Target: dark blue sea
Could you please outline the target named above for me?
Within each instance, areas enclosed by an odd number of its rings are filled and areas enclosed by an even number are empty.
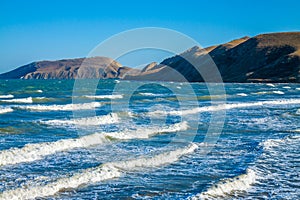
[[[281,199],[300,199],[300,84],[217,84],[162,82],[142,82],[113,80],[0,80],[0,199],[137,199]]]

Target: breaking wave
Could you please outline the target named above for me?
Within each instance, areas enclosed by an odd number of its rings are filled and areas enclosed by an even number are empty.
[[[85,98],[94,99],[119,99],[123,98],[123,95],[117,94],[113,95],[88,95],[84,96]]]
[[[9,112],[13,112],[13,109],[11,108],[0,108],[0,114],[9,113]]]
[[[275,87],[275,85],[271,83],[267,83],[266,85],[271,87]]]
[[[33,103],[33,101],[32,97],[27,97],[29,98],[23,98],[13,99],[9,99],[1,100],[2,102],[17,103]]]
[[[280,139],[269,139],[263,142],[262,142],[261,146],[265,149],[263,150],[269,150],[282,144],[292,143],[291,142],[291,141],[296,142],[294,141],[299,141],[300,137],[299,135],[297,136],[288,136],[284,138]],[[297,132],[297,130],[294,131]]]
[[[50,142],[31,144],[27,144],[21,148],[13,148],[6,150],[0,151],[0,166],[20,163],[25,162],[30,162],[42,159],[44,157],[53,154],[57,152],[69,150],[77,148],[83,148],[91,146],[110,142],[112,140],[118,140],[141,139],[148,138],[156,134],[163,133],[181,131],[185,130],[189,127],[186,122],[179,123],[164,127],[151,127],[151,129],[146,129],[145,127],[134,130],[129,130],[120,132],[100,133],[96,133],[78,138],[74,139],[67,139],[59,140],[55,142]]]
[[[249,96],[245,93],[237,93],[239,94],[235,94],[238,96]]]
[[[287,100],[278,100],[266,101],[262,101],[250,103],[246,103],[226,104],[222,104],[215,106],[209,106],[197,107],[192,109],[179,111],[169,111],[159,110],[147,113],[151,116],[155,116],[168,115],[168,114],[173,115],[186,115],[195,114],[203,112],[209,112],[216,111],[233,109],[237,108],[252,107],[260,106],[273,105],[277,105],[296,104],[300,104],[300,99],[291,99]]]
[[[93,126],[106,124],[110,124],[117,123],[119,120],[118,115],[114,113],[112,113],[107,115],[101,116],[90,117],[84,118],[75,119],[63,120],[56,120],[42,121],[40,122],[46,124],[51,125],[70,125],[89,126]]]
[[[281,95],[286,94],[284,92],[280,91],[273,91],[274,94],[279,94]]]
[[[250,186],[255,183],[256,179],[256,175],[255,171],[251,169],[247,169],[247,173],[231,178],[221,181],[208,189],[208,190],[199,194],[195,195],[195,196],[190,198],[191,200],[204,199],[213,199],[223,197],[225,197],[236,191],[245,191],[252,187]]]
[[[73,188],[75,189],[82,185],[91,184],[114,178],[118,178],[123,175],[124,171],[133,171],[138,170],[141,168],[151,168],[158,167],[172,163],[177,161],[183,156],[194,152],[198,147],[196,144],[191,144],[184,148],[179,149],[159,154],[152,157],[144,157],[136,159],[124,161],[106,163],[97,167],[87,169],[81,172],[66,178],[62,178],[48,184],[34,187],[20,188],[13,190],[4,191],[0,196],[0,198],[4,200],[21,199],[33,199],[39,197],[44,197],[56,194],[58,192],[67,188]]]
[[[7,95],[0,95],[0,98],[3,99],[10,98],[14,98],[14,95],[9,94]]]
[[[21,106],[16,107],[20,109],[21,109],[37,111],[67,111],[80,110],[84,110],[93,109],[101,106],[101,103],[97,102],[94,102],[90,103],[74,104],[56,105],[39,105]]]
[[[147,92],[143,93],[143,92],[138,93],[143,96],[154,96],[152,97],[159,96],[165,96],[165,94],[158,94]]]

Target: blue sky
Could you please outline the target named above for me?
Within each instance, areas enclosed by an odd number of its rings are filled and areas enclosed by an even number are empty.
[[[224,42],[247,35],[252,36],[262,33],[285,31],[300,31],[300,0],[272,1],[234,1],[203,1],[199,0],[171,1],[164,0],[138,1],[117,1],[113,0],[103,1],[73,1],[63,0],[59,1],[53,0],[49,1],[33,0],[22,1],[10,0],[0,0],[0,73],[34,61],[43,60],[52,60],[66,58],[84,57],[98,44],[109,37],[120,32],[130,29],[142,27],[161,27],[173,29],[196,39],[203,47]],[[153,52],[143,57],[139,56],[135,61],[132,56],[122,60],[123,65],[136,65],[154,61],[161,61],[166,55],[165,53]]]

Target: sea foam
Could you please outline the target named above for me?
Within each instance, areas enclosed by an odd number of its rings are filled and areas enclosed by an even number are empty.
[[[256,179],[256,175],[255,171],[251,169],[247,169],[247,173],[231,178],[221,181],[208,189],[204,192],[198,194],[190,198],[191,200],[204,199],[213,199],[223,197],[225,197],[230,194],[237,191],[245,191],[252,187],[250,186],[255,183]]]
[[[55,120],[41,121],[41,123],[51,125],[69,125],[88,126],[93,126],[106,124],[110,124],[117,123],[119,120],[119,118],[117,114],[116,113],[112,113],[107,115],[102,116],[98,116],[83,118],[74,119],[66,120]]]
[[[13,109],[11,108],[0,108],[0,114],[9,113],[9,112],[13,112]]]
[[[87,95],[83,96],[86,98],[93,99],[119,99],[123,98],[123,95],[119,94],[114,94],[116,95]]]
[[[87,169],[83,171],[66,178],[62,178],[55,181],[49,183],[45,185],[32,187],[19,188],[12,190],[4,191],[0,196],[1,199],[6,200],[33,199],[39,197],[46,197],[57,193],[62,190],[69,188],[75,189],[82,185],[91,184],[114,178],[118,178],[123,175],[124,172],[128,171],[132,171],[139,170],[145,168],[154,168],[173,163],[179,160],[183,156],[194,152],[198,147],[196,144],[191,144],[186,147],[163,153],[149,157],[143,157],[136,159],[124,161],[106,163],[97,167]]]
[[[137,130],[126,130],[119,132],[114,132],[106,133],[108,132],[100,133],[96,133],[84,136],[79,138],[73,139],[67,139],[59,140],[55,142],[49,142],[32,144],[30,143],[21,148],[13,148],[1,151],[0,152],[0,166],[20,163],[25,162],[30,162],[42,159],[46,156],[62,151],[70,150],[76,148],[84,148],[95,145],[98,145],[110,142],[112,140],[122,140],[139,139],[148,138],[156,134],[163,133],[173,132],[187,130],[188,126],[186,122],[179,123],[163,127],[152,127],[147,129],[146,127],[135,129]]]
[[[21,106],[17,106],[17,108],[22,109],[36,111],[67,111],[80,110],[84,110],[93,109],[97,107],[100,107],[102,104],[98,102],[92,102],[90,103],[73,104],[57,105],[39,105]]]
[[[235,95],[240,96],[249,96],[245,93],[238,93]]]
[[[27,97],[29,98],[24,98],[10,99],[1,100],[2,102],[17,103],[33,103],[33,101],[32,97]]]
[[[252,107],[262,106],[271,105],[277,105],[296,104],[300,104],[300,99],[290,99],[288,100],[278,100],[266,101],[262,101],[247,103],[242,103],[226,104],[222,104],[214,106],[210,106],[196,107],[192,109],[183,110],[175,111],[169,111],[159,110],[150,112],[147,114],[151,116],[155,116],[168,115],[166,114],[173,115],[187,115],[200,113],[205,112],[211,112],[216,111],[233,109],[237,108]]]
[[[14,98],[14,95],[9,94],[7,95],[0,95],[0,98],[3,99],[10,98]]]
[[[284,92],[280,91],[273,91],[274,94],[279,94],[281,95],[286,94]]]

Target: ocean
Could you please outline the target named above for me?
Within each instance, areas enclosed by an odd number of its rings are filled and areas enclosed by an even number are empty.
[[[144,82],[113,80],[29,80],[0,80],[0,199],[172,199],[300,199],[300,84],[224,84],[224,92],[222,84],[212,84],[213,95],[205,83]]]

